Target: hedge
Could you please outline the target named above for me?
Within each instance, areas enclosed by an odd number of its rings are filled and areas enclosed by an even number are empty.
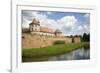
[[[57,40],[59,41],[56,41],[55,40],[54,45],[57,44],[65,44],[65,41]]]

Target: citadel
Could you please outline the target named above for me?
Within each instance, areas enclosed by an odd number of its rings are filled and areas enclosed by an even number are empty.
[[[80,37],[79,36],[72,38],[73,37],[64,36],[60,30],[58,29],[57,28],[54,32],[51,28],[43,27],[42,27],[39,21],[40,20],[38,20],[34,18],[30,24],[29,23],[29,28],[27,29],[23,29],[22,32],[22,48],[39,48],[54,45],[52,44],[56,41],[65,41],[66,44],[71,43],[77,43],[81,42],[80,39]]]

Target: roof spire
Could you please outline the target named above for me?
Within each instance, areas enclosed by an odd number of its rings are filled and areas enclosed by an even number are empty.
[[[32,23],[36,23],[34,24],[39,23],[41,23],[39,21],[34,18],[32,21]]]
[[[35,17],[29,25],[40,25],[39,19],[38,21]]]

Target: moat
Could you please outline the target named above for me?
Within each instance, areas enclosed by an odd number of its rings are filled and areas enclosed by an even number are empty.
[[[68,53],[63,54],[58,56],[51,57],[47,60],[51,61],[55,61],[58,60],[58,61],[71,60],[79,60],[90,59],[90,49],[79,48],[79,49],[74,50]]]

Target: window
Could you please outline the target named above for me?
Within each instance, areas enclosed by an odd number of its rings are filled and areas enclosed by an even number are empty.
[[[37,25],[34,26],[37,27]]]
[[[37,31],[37,29],[34,30]]]
[[[32,31],[34,31],[34,28],[32,28]]]

